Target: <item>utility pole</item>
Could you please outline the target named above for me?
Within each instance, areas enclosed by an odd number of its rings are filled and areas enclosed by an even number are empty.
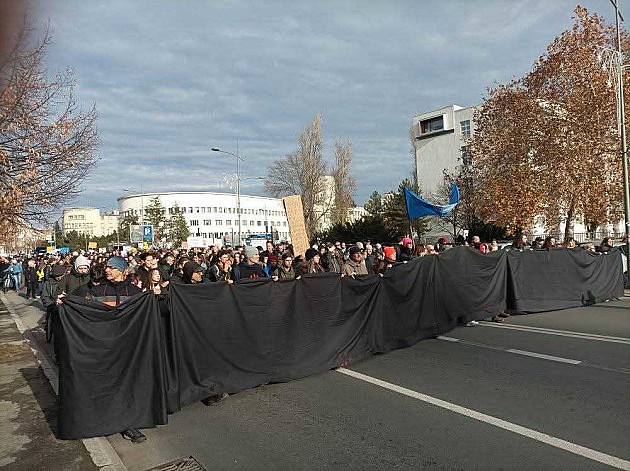
[[[625,123],[625,111],[624,94],[623,77],[624,59],[621,47],[620,24],[620,20],[624,21],[618,6],[618,0],[610,0],[615,9],[616,18],[615,19],[616,28],[617,50],[618,66],[617,70],[618,78],[618,98],[617,102],[618,110],[618,115],[620,118],[620,133],[621,143],[622,165],[623,188],[624,194],[625,243],[626,249],[626,265],[629,276],[630,274],[630,193],[628,183],[628,173],[627,150]]]

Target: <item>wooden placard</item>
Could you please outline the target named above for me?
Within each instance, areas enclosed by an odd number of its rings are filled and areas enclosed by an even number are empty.
[[[306,250],[310,247],[309,241],[306,230],[302,203],[300,195],[294,195],[283,198],[283,202],[288,221],[291,240],[294,250],[294,255],[304,254]]]

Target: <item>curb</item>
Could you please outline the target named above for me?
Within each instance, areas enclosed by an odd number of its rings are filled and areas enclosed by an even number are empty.
[[[11,301],[6,297],[5,293],[0,292],[0,300],[3,302],[15,323],[21,335],[25,338],[44,373],[48,379],[56,395],[58,395],[58,386],[59,380],[57,371],[39,343],[31,333],[28,327],[23,321],[17,313]],[[93,463],[103,471],[127,471],[126,467],[117,453],[108,440],[104,437],[96,437],[81,440],[83,444],[89,453]]]

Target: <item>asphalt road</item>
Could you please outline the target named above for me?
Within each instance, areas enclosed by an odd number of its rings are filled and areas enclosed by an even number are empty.
[[[148,441],[136,446],[116,435],[108,438],[129,469],[145,469],[192,454],[206,469],[484,469],[540,469],[567,470],[630,468],[630,297],[587,308],[511,317],[504,323],[458,328],[440,338],[421,341],[413,347],[377,356],[339,371],[332,371],[290,383],[268,385],[236,394],[212,407],[194,404],[172,416],[169,425],[145,431]],[[358,378],[351,375],[356,372],[366,376]]]

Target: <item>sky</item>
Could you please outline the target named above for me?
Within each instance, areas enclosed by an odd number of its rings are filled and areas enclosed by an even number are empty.
[[[130,193],[178,191],[234,191],[227,182],[235,171],[235,157],[210,151],[213,146],[236,154],[241,158],[241,194],[265,195],[262,180],[272,162],[297,149],[299,135],[318,112],[322,117],[325,159],[332,165],[334,141],[351,141],[353,149],[352,171],[357,180],[355,202],[362,206],[373,191],[390,192],[412,172],[413,162],[409,132],[413,115],[454,104],[466,107],[482,102],[488,88],[526,74],[551,41],[571,25],[576,1],[554,0],[452,0],[272,1],[44,0],[35,3],[36,27],[41,31],[49,24],[53,35],[46,62],[50,74],[71,69],[76,79],[76,100],[84,110],[97,105],[99,142],[97,166],[92,169],[81,196],[70,204],[117,209],[116,198]],[[582,5],[613,23],[615,11],[608,0],[580,1]],[[630,16],[630,0],[620,0],[620,8]]]

